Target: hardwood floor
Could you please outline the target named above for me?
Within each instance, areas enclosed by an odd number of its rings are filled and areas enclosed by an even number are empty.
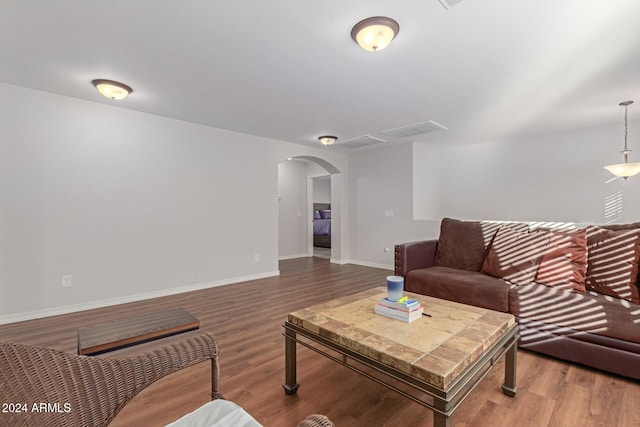
[[[182,307],[199,319],[203,330],[213,333],[220,343],[221,387],[226,398],[239,404],[266,427],[291,427],[310,413],[324,413],[339,427],[366,426],[433,426],[432,413],[421,406],[305,348],[298,349],[298,380],[301,386],[296,396],[286,396],[281,386],[284,380],[284,342],[282,324],[288,312],[321,302],[384,284],[389,271],[354,265],[336,265],[318,257],[281,261],[279,277],[258,280],[150,300],[0,326],[0,340],[40,345],[76,353],[77,327],[117,318]],[[453,417],[453,426],[640,426],[640,412],[636,408],[640,398],[640,383],[635,381],[520,350],[518,356],[518,395],[512,399],[501,393],[503,366],[496,366],[462,404]],[[181,371],[159,381],[138,395],[115,419],[111,426],[161,426],[178,418],[208,401],[210,386],[210,367],[205,363]],[[130,355],[158,345],[163,341],[156,341],[117,351]]]

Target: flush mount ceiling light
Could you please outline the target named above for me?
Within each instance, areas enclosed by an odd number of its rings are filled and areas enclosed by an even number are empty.
[[[632,104],[635,101],[625,101],[618,104],[625,107],[625,121],[624,144],[624,148],[621,152],[624,157],[624,163],[606,166],[605,167],[608,171],[615,175],[615,176],[624,178],[625,180],[629,177],[633,176],[640,173],[640,163],[628,163],[628,154],[632,151],[628,149],[627,140],[627,114],[628,106]]]
[[[101,94],[106,97],[115,100],[119,100],[123,99],[127,96],[132,92],[132,88],[122,83],[110,80],[102,79],[96,79],[91,82]]]
[[[321,136],[318,138],[319,140],[323,145],[328,146],[332,145],[337,141],[337,137],[336,136],[332,136],[326,135],[325,136]]]
[[[357,23],[353,28],[351,32],[352,39],[365,50],[375,52],[383,49],[388,46],[399,32],[399,24],[394,20],[387,17],[377,16],[365,19]]]

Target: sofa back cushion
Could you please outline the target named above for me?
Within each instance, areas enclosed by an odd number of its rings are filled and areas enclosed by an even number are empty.
[[[616,297],[640,304],[640,292],[637,285],[638,273],[638,266],[640,259],[640,228],[625,229],[624,226],[617,226],[613,229],[609,226],[605,228],[594,226],[587,226],[588,259],[587,274],[585,282],[586,289],[595,291],[599,293]]]
[[[531,233],[519,231],[503,226],[497,232],[490,247],[482,268],[482,272],[505,280],[516,285],[525,285],[534,281],[542,256],[550,237],[550,233],[544,232]]]
[[[564,290],[572,290],[583,293],[585,292],[585,282],[587,267],[587,232],[585,228],[569,230],[545,230],[549,235],[549,241],[543,253],[538,270],[535,277],[535,282],[548,286]]]
[[[618,224],[613,224],[599,225],[598,227],[600,228],[617,231],[619,230],[640,229],[640,222],[634,222],[636,223]]]
[[[489,246],[498,229],[505,225],[517,230],[528,231],[528,225],[523,223],[503,223],[487,221],[465,221],[449,218],[444,218],[441,223],[441,229],[434,265],[477,272],[481,270]]]

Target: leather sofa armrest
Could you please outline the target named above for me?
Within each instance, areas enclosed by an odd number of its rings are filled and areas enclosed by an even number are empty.
[[[395,245],[395,258],[394,262],[395,266],[394,271],[395,275],[404,277],[409,271],[417,269],[430,267],[434,265],[435,256],[437,248],[438,240],[428,240],[422,241],[412,242]]]

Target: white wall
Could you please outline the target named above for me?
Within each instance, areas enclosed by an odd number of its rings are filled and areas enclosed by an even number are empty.
[[[585,223],[631,222],[640,220],[640,178],[634,177],[626,181],[619,179],[611,181],[613,176],[602,167],[607,164],[620,163],[624,160],[619,152],[623,148],[624,136],[622,125],[616,124],[541,136],[467,145],[461,144],[423,143],[414,145],[414,191],[415,217],[421,219],[439,219],[446,216],[464,219],[492,219],[538,221],[559,221]],[[605,204],[612,200],[621,201],[617,209],[605,213]],[[629,139],[630,147],[640,149],[640,139]],[[634,129],[640,129],[640,122],[629,122],[630,136]],[[640,161],[640,151],[633,151],[630,160]]]
[[[326,158],[342,170],[348,168],[346,155],[245,135],[0,83],[0,257],[0,323],[81,309],[242,280],[278,274],[278,164],[289,156],[308,155]],[[72,275],[72,288],[61,288],[62,275]]]
[[[349,223],[350,241],[349,254],[352,261],[363,264],[392,269],[394,244],[437,237],[439,233],[439,221],[417,221],[413,219],[412,199],[413,201],[412,168],[413,148],[411,144],[405,144],[383,149],[358,152],[350,156],[349,208],[351,213]],[[385,247],[390,249],[389,255],[384,253]]]
[[[278,166],[279,223],[279,259],[286,259],[307,256],[307,224],[308,220],[307,197],[308,161],[283,161]]]
[[[640,221],[640,177],[610,180],[614,177],[603,169],[603,165],[622,162],[623,131],[620,124],[615,124],[541,136],[464,145],[464,141],[404,144],[386,149],[357,152],[350,156],[349,204],[351,211],[349,226],[349,257],[353,262],[377,266],[393,266],[393,257],[383,254],[383,249],[397,243],[438,237],[439,223],[444,216],[470,220],[482,219],[589,223],[626,222]],[[631,155],[631,161],[640,161],[640,140],[629,138],[630,148],[638,148]],[[640,129],[640,122],[629,122],[630,136],[634,129]],[[604,211],[612,200],[616,209]],[[393,217],[384,216],[387,210],[393,210]]]
[[[0,323],[226,283],[277,274],[279,250],[278,165],[289,157],[302,156],[323,159],[341,172],[331,178],[333,229],[342,239],[331,249],[334,262],[351,262],[392,269],[395,243],[438,237],[440,218],[543,220],[587,222],[606,222],[604,203],[609,198],[623,197],[618,222],[640,221],[639,178],[612,181],[602,165],[621,161],[622,135],[620,124],[519,140],[468,145],[461,141],[454,145],[418,143],[350,154],[259,138],[0,83],[0,223]],[[640,142],[633,136],[640,122],[629,122],[631,159],[640,161]],[[73,276],[72,288],[61,288],[62,274]],[[295,254],[299,248],[282,250]],[[318,171],[309,168],[306,177]]]
[[[318,203],[331,203],[331,176],[324,176],[322,177],[313,178],[313,202]]]

